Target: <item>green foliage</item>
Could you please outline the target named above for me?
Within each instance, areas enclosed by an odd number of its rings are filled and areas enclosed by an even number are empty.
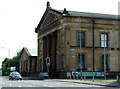
[[[4,76],[7,76],[8,74],[8,72],[4,72]]]
[[[2,66],[3,74],[4,76],[8,75],[9,71],[8,66],[9,68],[12,67],[16,67],[16,71],[20,72],[19,71],[19,59],[21,52],[21,51],[17,53],[17,55],[10,59],[9,58],[5,58],[3,62],[2,61]]]

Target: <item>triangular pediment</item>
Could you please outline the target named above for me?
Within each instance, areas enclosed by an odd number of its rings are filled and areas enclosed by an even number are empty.
[[[39,24],[39,29],[45,28],[46,27],[56,21],[62,17],[62,16],[59,11],[52,10],[50,9],[46,9],[46,10]]]
[[[22,60],[23,58],[31,56],[31,55],[27,48],[25,47],[23,47],[23,48],[20,55],[20,59]]]

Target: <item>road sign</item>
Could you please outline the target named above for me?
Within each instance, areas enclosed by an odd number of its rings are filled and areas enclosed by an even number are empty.
[[[82,76],[91,77],[93,76],[93,73],[95,77],[104,77],[104,72],[83,72],[82,71]],[[79,72],[78,71],[78,76],[81,76],[81,73]]]
[[[16,69],[16,67],[10,67],[10,71],[15,71]]]
[[[0,71],[0,76],[2,76],[2,72],[3,73],[1,69]]]

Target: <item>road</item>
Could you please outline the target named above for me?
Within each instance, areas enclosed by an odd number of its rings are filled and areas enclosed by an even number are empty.
[[[93,88],[97,89],[101,89],[102,88],[103,89],[102,86],[94,85],[83,84],[68,82],[63,82],[47,79],[49,80],[21,80],[23,81],[17,80],[12,80],[14,81],[10,80],[9,82],[8,78],[4,78],[0,77],[0,85],[1,83],[0,88],[3,87],[2,89],[5,89],[5,87],[28,87],[26,88],[31,87],[35,88],[33,87],[38,88],[36,87],[40,88],[41,87],[46,89],[47,88],[55,89],[53,88],[58,89],[62,88],[60,87],[65,87],[65,89],[69,87],[69,89],[73,89],[74,87],[78,87],[80,89],[95,89]],[[104,89],[106,89],[105,87]],[[81,87],[83,88],[80,88]]]

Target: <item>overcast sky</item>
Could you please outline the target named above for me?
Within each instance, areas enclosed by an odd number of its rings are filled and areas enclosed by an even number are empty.
[[[8,49],[10,49],[10,56],[11,58],[16,55],[17,52],[24,47],[26,47],[30,49],[33,48],[37,49],[37,34],[33,31],[35,31],[35,26],[36,28],[46,8],[46,5],[47,1],[50,1],[50,6],[55,9],[62,10],[65,8],[68,10],[74,11],[89,12],[97,13],[112,14],[118,14],[118,1],[120,0],[0,0],[0,60],[0,64],[1,66],[1,62],[5,59],[3,58],[8,57]],[[1,47],[5,47],[3,48],[1,48]]]

